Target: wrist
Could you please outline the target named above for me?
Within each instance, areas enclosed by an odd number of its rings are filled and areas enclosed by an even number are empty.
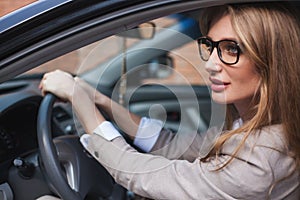
[[[68,97],[69,102],[73,103],[75,100],[84,98],[85,97],[89,98],[88,94],[80,87],[75,87],[71,93],[70,91],[67,95],[67,99]]]
[[[95,102],[97,105],[98,106],[105,110],[110,106],[110,99],[106,96],[101,93],[96,93],[95,96]]]

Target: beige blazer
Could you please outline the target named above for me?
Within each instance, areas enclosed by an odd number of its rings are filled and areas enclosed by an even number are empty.
[[[294,160],[288,156],[288,151],[282,136],[282,125],[275,125],[265,128],[248,138],[245,144],[236,157],[230,164],[221,170],[215,171],[220,165],[230,159],[237,145],[243,137],[242,133],[233,137],[225,143],[221,154],[207,162],[200,162],[201,156],[204,156],[210,146],[208,137],[204,137],[197,134],[184,135],[184,137],[177,137],[169,131],[162,131],[158,141],[154,146],[152,154],[146,154],[140,153],[127,144],[122,137],[115,138],[113,141],[107,141],[100,136],[95,134],[91,136],[87,147],[88,151],[104,166],[119,184],[139,195],[150,198],[157,199],[183,200],[192,199],[202,200],[211,199],[215,200],[220,199],[291,199],[299,200],[300,195],[299,176],[298,172],[293,172],[295,165]],[[213,129],[208,132],[207,136],[214,132]],[[205,154],[200,150],[206,151]],[[285,177],[286,179],[278,181]]]

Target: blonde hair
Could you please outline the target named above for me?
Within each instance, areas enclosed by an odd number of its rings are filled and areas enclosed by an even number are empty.
[[[221,167],[220,169],[228,165],[242,147],[249,136],[262,128],[262,127],[274,124],[282,124],[287,147],[292,156],[295,160],[297,169],[300,170],[300,64],[300,33],[299,20],[291,10],[288,5],[281,3],[259,3],[257,4],[248,4],[232,5],[210,8],[204,11],[200,20],[200,28],[203,35],[206,35],[213,22],[225,15],[230,15],[232,25],[242,45],[242,50],[245,55],[255,63],[257,72],[260,76],[260,86],[256,96],[252,99],[252,110],[250,110],[252,118],[239,129],[226,131],[217,141],[214,148],[206,159],[219,153],[223,145],[229,138],[244,131],[245,135],[241,142],[237,147],[231,160]],[[233,105],[228,105],[227,120],[227,128],[230,128],[237,114]]]

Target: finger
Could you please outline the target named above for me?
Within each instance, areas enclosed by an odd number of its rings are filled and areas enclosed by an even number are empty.
[[[41,91],[44,93],[46,93],[48,91],[47,80],[48,79],[45,79],[40,82]]]
[[[40,82],[38,87],[41,91],[43,89],[44,83],[46,80],[46,78],[43,78]]]
[[[41,93],[43,97],[44,96],[46,95],[46,91],[43,89],[41,89]]]
[[[42,89],[42,83],[40,82],[38,87],[41,91]]]
[[[49,73],[45,73],[43,76],[42,80],[47,78],[48,77],[50,72]]]

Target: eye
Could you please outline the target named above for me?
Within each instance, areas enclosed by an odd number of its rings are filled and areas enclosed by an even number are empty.
[[[203,47],[205,50],[210,52],[211,50],[211,45],[207,44],[209,43],[204,43],[206,44],[203,44]]]
[[[212,45],[210,41],[209,40],[205,40],[205,39],[201,41],[201,47],[205,50],[209,52],[212,50]]]
[[[199,47],[200,57],[201,55],[202,60],[207,61],[208,61],[209,58],[211,54],[211,52],[213,48],[212,46],[213,46],[211,41],[206,38],[200,38],[198,41]]]
[[[220,44],[221,51],[229,55],[236,56],[238,53],[239,49],[238,45],[234,42],[229,41],[226,41],[222,42],[222,44]]]

